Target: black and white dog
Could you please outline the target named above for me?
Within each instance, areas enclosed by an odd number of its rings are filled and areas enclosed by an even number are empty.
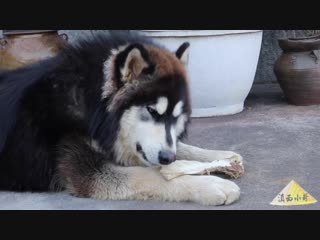
[[[174,54],[155,43],[149,38],[134,32],[116,32],[109,35],[98,35],[89,39],[84,39],[73,45],[66,46],[58,55],[27,67],[0,73],[0,190],[21,191],[55,191],[66,190],[75,196],[111,200],[140,200],[153,199],[167,201],[192,201],[207,205],[216,205],[229,204],[239,199],[240,191],[237,185],[230,181],[213,176],[184,176],[167,182],[153,166],[166,165],[176,160],[186,160],[209,161],[236,158],[241,162],[241,156],[233,152],[203,150],[180,142],[185,135],[191,112],[187,76],[184,64],[190,44],[185,43]]]

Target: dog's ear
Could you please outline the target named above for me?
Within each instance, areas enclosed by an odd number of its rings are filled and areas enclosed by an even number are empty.
[[[149,58],[149,56],[147,50],[140,44],[133,44],[126,48],[123,52],[119,53],[118,57],[116,62],[120,76],[119,76],[123,83],[134,81],[132,80],[138,79],[140,75],[144,72],[144,70],[149,68],[151,64]]]
[[[186,42],[182,44],[178,49],[175,54],[176,54],[177,58],[185,65],[187,65],[189,58],[189,51],[190,43],[188,42]]]

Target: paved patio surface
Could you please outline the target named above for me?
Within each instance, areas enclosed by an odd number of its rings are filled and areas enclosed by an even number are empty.
[[[0,193],[0,209],[49,209],[60,210],[64,209],[103,210],[163,210],[266,210],[270,209],[274,210],[301,209],[305,210],[320,209],[320,203],[305,206],[291,207],[276,207],[269,205],[273,198],[293,179],[318,200],[320,199],[320,106],[302,107],[291,106],[285,103],[280,90],[277,85],[269,85],[266,90],[266,86],[255,86],[247,101],[245,111],[238,115],[203,119],[194,119],[190,129],[188,142],[205,148],[236,151],[243,155],[245,160],[246,174],[236,182],[241,188],[242,193],[241,200],[230,206],[218,207],[205,207],[190,203],[167,203],[151,201],[144,202],[134,201],[100,201],[75,198],[63,193],[59,194],[36,194]]]

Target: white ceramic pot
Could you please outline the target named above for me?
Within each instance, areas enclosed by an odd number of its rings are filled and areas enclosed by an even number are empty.
[[[193,117],[208,117],[235,114],[244,110],[244,103],[252,87],[255,76],[261,48],[262,34],[262,30],[162,30],[143,30],[146,34],[153,37],[160,43],[174,52],[182,43],[187,41],[191,43],[188,67],[191,85]]]

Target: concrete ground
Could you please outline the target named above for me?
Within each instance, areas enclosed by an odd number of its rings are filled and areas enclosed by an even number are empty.
[[[248,98],[245,111],[238,115],[203,119],[194,119],[190,131],[188,142],[198,146],[211,149],[236,151],[244,156],[246,172],[242,178],[234,181],[241,187],[242,195],[240,200],[231,206],[215,207],[205,207],[190,203],[167,203],[152,201],[143,202],[135,201],[100,201],[75,198],[63,193],[59,194],[32,194],[0,193],[0,209],[58,209],[109,210],[197,210],[276,210],[299,209],[309,210],[320,209],[320,203],[305,206],[291,207],[274,207],[269,204],[277,194],[293,179],[314,197],[320,201],[320,147],[319,143],[320,133],[320,106],[302,107],[291,106],[285,103],[280,90],[277,86],[263,87],[255,86],[253,93]]]

